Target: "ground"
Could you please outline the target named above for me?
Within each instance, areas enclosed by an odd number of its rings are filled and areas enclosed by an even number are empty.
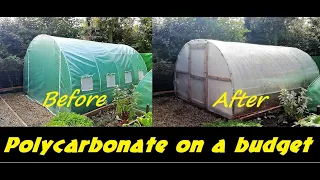
[[[153,97],[153,126],[158,127],[156,126],[165,127],[199,127],[205,123],[214,121],[218,116],[203,109],[198,108],[179,99],[173,96],[167,97]]]
[[[202,126],[206,123],[212,123],[219,119],[228,120],[216,114],[207,111],[207,110],[199,108],[178,98],[174,96],[169,96],[165,97],[153,97],[153,126],[160,127],[198,127]],[[258,117],[254,117],[245,121],[253,121],[261,123],[262,126],[267,127],[287,127],[293,125],[289,121],[288,123],[281,110],[275,110],[277,111],[272,111],[262,114]]]
[[[8,93],[6,94],[2,94],[0,95],[4,100],[0,99],[0,126],[23,126],[23,124],[19,119],[19,117],[21,118],[23,122],[29,126],[40,126],[44,124],[49,122],[49,121],[53,116],[47,109],[40,105],[30,100],[27,96],[22,93]],[[11,108],[11,109],[6,105],[8,104]],[[15,116],[17,115],[20,117]]]
[[[24,93],[18,92],[20,93],[14,93],[0,94],[1,97],[0,102],[0,127],[19,127],[19,126],[23,127],[24,123],[30,127],[36,127],[41,126],[49,122],[53,116],[46,108],[35,102],[31,101]],[[116,119],[115,111],[114,108],[107,111],[103,111],[97,115],[90,117],[88,117],[94,121],[95,126],[109,127],[120,126],[120,123]]]
[[[120,126],[120,124],[118,120],[116,119],[116,115],[115,108],[111,108],[106,111],[100,111],[97,115],[91,116],[89,116],[90,119],[94,121],[94,126],[99,127],[115,127]]]

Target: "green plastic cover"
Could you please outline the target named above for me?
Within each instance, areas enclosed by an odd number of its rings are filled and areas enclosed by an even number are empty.
[[[140,54],[144,60],[145,63],[147,67],[147,71],[150,71],[152,68],[152,53],[140,53]]]
[[[307,90],[307,96],[313,99],[312,100],[308,105],[308,108],[310,112],[316,113],[317,109],[317,106],[320,105],[320,75],[314,82],[310,84]]]
[[[320,56],[311,56],[313,60],[314,60],[320,70]]]
[[[140,54],[135,50],[127,45],[104,43],[82,40],[67,38],[56,37],[47,35],[39,35],[33,39],[29,46],[25,56],[24,71],[24,91],[29,98],[43,105],[47,93],[54,91],[59,92],[57,100],[64,95],[70,96],[77,89],[82,90],[77,96],[85,95],[87,99],[91,95],[107,95],[107,103],[111,103],[113,99],[112,95],[115,84],[122,88],[129,87],[133,84],[137,85],[147,72],[146,66]],[[48,108],[54,115],[60,112],[75,112],[81,114],[88,112],[97,108],[96,103],[96,99],[86,107],[86,102],[80,107],[74,106],[76,99],[74,99],[69,107],[65,106],[59,107],[56,104]]]
[[[152,70],[150,70],[146,75],[140,82],[137,87],[136,90],[140,95],[137,103],[138,105],[138,107],[137,108],[142,111],[146,112],[147,108],[147,105],[149,105],[149,111],[152,111]]]

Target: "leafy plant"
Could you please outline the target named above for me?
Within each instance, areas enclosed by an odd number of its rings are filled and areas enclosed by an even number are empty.
[[[56,115],[56,116],[51,119],[49,123],[44,126],[48,127],[92,127],[94,123],[94,122],[88,118],[88,117],[71,112],[63,112]]]
[[[138,117],[137,120],[143,125],[141,126],[151,127],[152,125],[152,112],[147,112],[149,113],[145,113],[145,115],[141,117]]]
[[[149,113],[144,113],[144,115],[137,117],[137,119],[127,124],[123,124],[123,126],[128,126],[139,127],[143,126],[144,127],[151,127],[152,125],[152,112],[147,112]]]
[[[320,115],[311,115],[307,117],[298,121],[297,123],[296,121],[294,126],[307,127],[320,127]]]
[[[204,123],[203,126],[206,127],[261,127],[263,126],[259,123],[254,121],[248,121],[236,120],[232,120],[224,121],[220,119],[216,120],[215,122],[211,123]]]
[[[303,88],[300,89],[302,90],[298,93],[297,93],[293,91],[289,91],[283,88],[279,96],[280,104],[283,108],[286,115],[287,116],[296,120],[302,119],[304,115],[309,113],[307,106],[310,100],[311,102],[312,100],[312,99],[306,95],[307,90]]]
[[[113,93],[113,97],[114,97],[113,101],[116,107],[116,112],[120,119],[122,120],[122,124],[126,123],[128,120],[132,120],[133,116],[134,116],[136,111],[135,108],[136,107],[139,94],[139,93],[135,91],[136,86],[133,85],[133,88],[129,89],[128,88],[120,89],[119,86],[116,86]]]

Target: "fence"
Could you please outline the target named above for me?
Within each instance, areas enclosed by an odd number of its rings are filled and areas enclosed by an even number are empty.
[[[15,87],[19,86],[23,86],[23,71],[0,71],[0,89],[5,88]]]
[[[159,76],[156,74],[157,75],[153,75],[153,81],[152,79],[153,85],[153,92],[164,91],[172,90],[174,89],[174,85],[173,80],[174,82],[174,77],[173,73],[172,75],[163,76]]]

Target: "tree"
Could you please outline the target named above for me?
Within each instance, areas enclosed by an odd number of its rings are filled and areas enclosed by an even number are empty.
[[[225,17],[221,18],[215,17],[176,17],[174,18],[154,18],[153,27],[153,33],[152,38],[153,40],[152,47],[154,54],[155,61],[161,59],[166,61],[175,62],[178,54],[184,44],[191,40],[200,38],[205,39],[212,39],[230,41],[238,41],[242,42],[246,39],[244,35],[246,30],[243,25],[243,21],[239,18],[229,18]]]
[[[263,44],[278,45],[280,41],[282,41],[287,38],[283,35],[287,34],[288,28],[291,23],[295,18],[296,17],[246,17],[245,20],[245,27],[251,31],[247,33],[246,34],[249,43]]]

